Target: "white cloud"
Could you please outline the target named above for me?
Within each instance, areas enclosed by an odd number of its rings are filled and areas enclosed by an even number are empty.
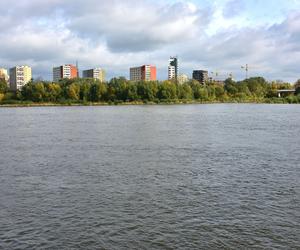
[[[144,1],[103,1],[101,5],[97,5],[92,9],[88,9],[87,12],[74,13],[69,9],[64,10],[71,20],[67,27],[79,36],[88,37],[94,40],[105,40],[110,50],[118,52],[139,51],[154,50],[162,46],[193,38],[193,34],[192,30],[199,30],[201,27],[200,16],[195,5],[190,3],[180,3],[160,5],[154,5],[153,3]]]
[[[9,7],[6,11],[0,6],[1,29],[5,31],[0,34],[0,66],[10,66],[27,63],[33,66],[33,71],[35,76],[43,75],[46,79],[51,79],[52,66],[79,61],[81,69],[98,66],[107,69],[109,77],[121,75],[128,76],[128,67],[149,63],[157,65],[159,78],[166,79],[167,64],[169,55],[178,55],[181,63],[180,67],[181,71],[190,75],[193,69],[201,67],[213,71],[217,69],[227,74],[233,71],[238,78],[245,76],[239,67],[247,63],[257,67],[250,74],[261,74],[267,78],[290,80],[295,81],[298,76],[298,67],[300,60],[300,12],[295,12],[286,17],[285,21],[271,26],[248,26],[243,15],[238,15],[227,17],[224,13],[224,5],[218,8],[214,5],[203,7],[190,2],[178,2],[172,3],[162,2],[154,4],[150,1],[93,0],[63,1],[55,0],[51,1],[27,0],[21,0],[16,4],[3,0]],[[229,3],[235,4],[236,0]]]

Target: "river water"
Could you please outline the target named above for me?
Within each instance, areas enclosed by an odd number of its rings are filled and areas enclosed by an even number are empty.
[[[0,249],[299,249],[300,245],[300,105],[217,104],[210,105],[67,107],[0,108]]]

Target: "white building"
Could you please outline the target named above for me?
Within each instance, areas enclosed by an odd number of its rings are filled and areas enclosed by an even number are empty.
[[[170,57],[169,61],[168,72],[168,78],[169,80],[176,79],[177,81],[178,73],[178,58],[176,57]]]
[[[176,76],[175,71],[175,66],[168,66],[168,78],[169,80],[174,79],[175,79]]]
[[[32,77],[32,72],[31,67],[27,66],[18,66],[11,68],[9,71],[10,76],[9,79],[10,85],[10,89],[14,91],[18,90],[22,90],[20,89],[29,82],[31,81]]]

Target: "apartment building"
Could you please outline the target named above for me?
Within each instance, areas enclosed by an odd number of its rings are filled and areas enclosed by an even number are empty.
[[[9,76],[10,88],[12,91],[21,90],[24,85],[31,81],[32,77],[32,71],[31,67],[27,66],[17,66],[9,69]]]
[[[174,79],[177,80],[178,76],[178,58],[176,57],[170,57],[169,61],[168,72],[168,79],[170,80]]]
[[[207,80],[208,82],[208,71],[202,70],[194,70],[193,73],[193,79],[199,81],[199,83],[203,84],[204,85]]]
[[[105,79],[106,73],[103,69],[99,68],[94,68],[96,69],[83,70],[83,74],[82,77],[85,78],[91,78],[99,80],[101,82],[105,82]]]
[[[130,80],[133,81],[155,81],[156,79],[156,67],[151,65],[142,65],[144,66],[130,68]]]
[[[58,67],[54,67],[53,70],[53,80],[54,82],[58,82],[60,80],[65,78],[70,79],[77,78],[78,76],[78,70],[76,66],[70,64],[66,64]]]

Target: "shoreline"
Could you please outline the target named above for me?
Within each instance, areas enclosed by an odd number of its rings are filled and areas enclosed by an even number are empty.
[[[293,104],[300,104],[298,103],[279,102],[263,101],[230,101],[226,102],[214,101],[201,102],[193,101],[159,102],[150,102],[136,101],[134,102],[111,102],[113,103],[105,102],[98,102],[76,103],[53,103],[49,102],[45,103],[24,103],[4,104],[0,104],[0,108],[6,108],[29,107],[69,107],[73,106],[74,107],[78,106],[79,107],[86,106],[90,107],[97,106],[131,106],[164,105],[190,105],[195,104],[199,105],[204,104],[284,104],[288,105]]]

